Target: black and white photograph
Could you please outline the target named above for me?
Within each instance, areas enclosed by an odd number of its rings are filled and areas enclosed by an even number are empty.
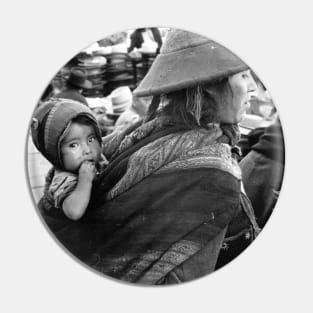
[[[284,170],[284,139],[278,113],[267,88],[248,65],[222,45],[206,37],[186,30],[150,27],[117,33],[96,42],[70,60],[51,81],[39,102],[32,117],[28,150],[28,173],[34,197],[44,221],[58,241],[76,258],[98,272],[126,282],[150,285],[163,285],[184,283],[211,273],[227,264],[243,252],[258,235],[270,217],[280,193]]]
[[[63,12],[55,13],[57,1],[49,11],[41,4],[25,28],[17,26],[4,50],[5,67],[12,68],[5,76],[10,84],[7,103],[12,113],[4,113],[4,134],[11,150],[4,164],[3,178],[8,186],[5,203],[9,208],[3,229],[5,282],[2,289],[7,295],[4,306],[20,312],[21,308],[47,311],[68,310],[145,311],[158,312],[164,307],[184,311],[208,309],[227,311],[231,309],[256,312],[284,309],[305,311],[309,306],[307,285],[313,273],[307,266],[313,260],[309,256],[310,220],[303,196],[309,197],[310,176],[309,145],[306,137],[310,114],[305,111],[304,93],[309,93],[308,79],[311,45],[307,33],[307,19],[300,19],[294,28],[284,26],[293,11],[287,4],[286,15],[276,19],[277,4],[272,8],[260,4],[250,11],[245,0],[227,8],[220,5],[205,14],[205,10],[189,4],[190,9],[171,3],[155,9],[133,4],[89,4],[93,9],[89,11],[86,3],[76,10],[65,3]],[[22,24],[24,3],[16,14]],[[10,301],[14,292],[21,301]]]

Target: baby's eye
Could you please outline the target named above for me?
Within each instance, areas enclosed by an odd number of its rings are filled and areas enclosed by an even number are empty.
[[[77,148],[78,146],[78,144],[76,143],[72,143],[68,146],[71,148]]]
[[[91,143],[95,141],[95,137],[94,136],[90,136],[92,137],[89,137],[89,142],[91,142]]]

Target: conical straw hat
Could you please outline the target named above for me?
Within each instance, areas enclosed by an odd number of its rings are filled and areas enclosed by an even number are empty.
[[[169,32],[160,53],[156,58],[149,71],[134,92],[134,95],[139,97],[144,96],[164,94],[196,85],[216,80],[248,69],[248,66],[238,57],[226,48],[214,41],[203,36],[191,32],[175,29]]]

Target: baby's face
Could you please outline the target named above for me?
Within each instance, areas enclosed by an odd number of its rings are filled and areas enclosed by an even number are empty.
[[[61,153],[64,167],[66,171],[72,172],[76,172],[84,161],[90,161],[96,163],[100,162],[101,154],[101,148],[96,136],[93,126],[84,125],[76,123],[72,123],[67,134],[62,142],[61,147]]]

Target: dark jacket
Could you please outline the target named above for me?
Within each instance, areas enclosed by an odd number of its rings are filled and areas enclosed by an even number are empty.
[[[248,154],[243,158],[239,164],[242,170],[242,177],[246,192],[251,201],[259,226],[263,227],[269,218],[275,206],[281,188],[284,171],[285,158],[284,141],[282,130],[279,120],[275,123],[267,128],[257,129],[250,133],[250,142],[253,143]]]

